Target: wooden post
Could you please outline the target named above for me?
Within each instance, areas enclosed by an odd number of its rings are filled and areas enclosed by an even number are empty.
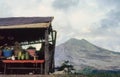
[[[48,27],[45,31],[45,47],[44,51],[45,49],[44,55],[45,53],[45,73],[46,75],[49,74],[49,62],[50,64],[49,55],[50,57],[49,52],[49,45],[48,38],[49,34],[48,31]]]
[[[51,32],[53,33],[51,34],[52,36],[52,40],[53,48],[52,46],[53,50],[52,48],[51,60],[51,69],[52,71],[50,72],[54,72],[55,63],[54,60],[55,49],[56,41],[57,32],[55,30]]]

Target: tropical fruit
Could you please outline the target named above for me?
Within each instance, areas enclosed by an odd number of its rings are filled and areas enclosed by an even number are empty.
[[[25,56],[23,53],[21,56],[22,61],[23,59],[24,61]]]
[[[22,51],[18,52],[18,60],[22,59],[21,58],[22,52],[20,52]]]
[[[27,51],[25,54],[25,59],[28,60],[29,59],[29,55]]]

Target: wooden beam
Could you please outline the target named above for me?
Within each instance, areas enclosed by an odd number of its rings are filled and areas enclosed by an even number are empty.
[[[30,28],[48,28],[50,24],[50,22],[48,23],[39,23],[29,24],[17,25],[3,26],[5,25],[1,26],[0,25],[0,29],[17,29]]]

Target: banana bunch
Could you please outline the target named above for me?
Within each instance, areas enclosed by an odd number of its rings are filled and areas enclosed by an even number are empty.
[[[18,51],[18,60],[20,60],[22,55],[22,54],[21,50],[19,53]]]
[[[29,59],[29,55],[28,52],[23,53],[23,52],[20,51],[18,54],[18,60],[24,60],[24,59],[28,60]]]

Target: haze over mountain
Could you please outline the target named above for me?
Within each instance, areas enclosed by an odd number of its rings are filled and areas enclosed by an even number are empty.
[[[93,67],[93,68],[101,70],[119,70],[120,68],[120,53],[118,52],[111,51],[100,47],[94,45],[90,43],[86,40],[84,39],[80,40],[72,38],[73,39],[71,39],[64,43],[59,45],[56,47],[55,58],[55,64],[56,66],[60,66],[61,64],[62,63],[67,60],[70,61],[71,64],[74,65],[75,68],[77,69],[81,69],[87,66]]]

